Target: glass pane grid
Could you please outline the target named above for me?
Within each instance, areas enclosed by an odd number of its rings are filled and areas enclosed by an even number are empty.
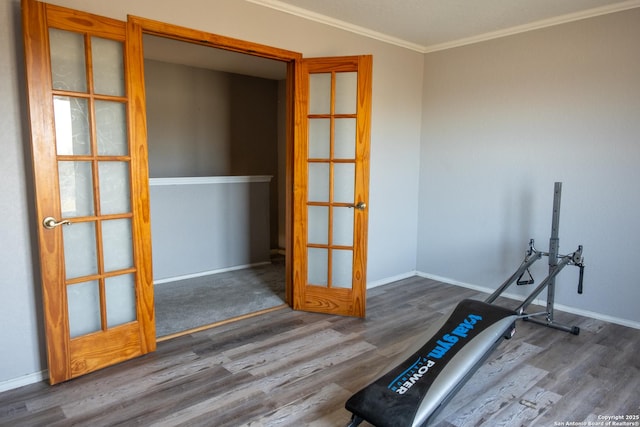
[[[344,248],[318,247],[314,246],[308,248],[308,273],[307,282],[309,285],[318,286],[329,288],[351,288],[352,284],[353,266],[353,249]]]
[[[65,258],[69,311],[69,315],[75,319],[71,337],[76,337],[90,333],[108,329],[125,323],[137,320],[136,314],[135,277],[137,270],[133,264],[132,244],[130,234],[130,224],[121,221],[131,221],[131,218],[108,221],[114,225],[105,231],[104,221],[75,222],[64,229],[81,231],[83,226],[91,226],[88,230],[91,234],[96,233],[96,224],[102,223],[103,230],[100,236],[84,238],[87,242],[79,244],[78,251],[85,251],[80,259],[72,253],[67,252],[67,246],[74,244],[65,231]],[[81,289],[89,289],[87,284],[91,284],[91,294],[86,293],[86,297],[78,296]],[[121,233],[111,232],[119,228],[123,229]],[[122,251],[117,250],[117,243],[123,247]]]
[[[309,111],[308,158],[308,216],[307,227],[308,284],[330,288],[351,288],[352,284],[353,232],[355,187],[356,139],[356,117],[357,73],[326,73],[311,75],[310,90],[311,107]]]
[[[127,121],[127,98],[124,75],[124,57],[123,42],[96,37],[64,30],[50,29],[54,116],[59,188],[62,208],[61,219],[71,219],[71,226],[62,227],[68,311],[72,338],[103,330],[136,320],[135,276],[137,271],[133,256],[130,167],[130,160]]]

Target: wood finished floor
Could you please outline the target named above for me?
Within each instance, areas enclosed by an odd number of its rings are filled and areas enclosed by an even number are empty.
[[[368,291],[367,320],[297,312],[286,309],[159,343],[157,352],[56,386],[38,383],[0,394],[0,425],[5,426],[315,426],[346,426],[351,415],[343,408],[348,397],[374,379],[382,368],[411,342],[414,336],[464,297],[483,298],[480,293],[416,277]],[[440,427],[465,426],[556,426],[572,422],[599,421],[597,416],[640,415],[640,330],[559,312],[556,320],[581,327],[581,334],[577,336],[519,321],[515,338],[502,343],[491,357],[441,413],[433,425]],[[500,304],[513,307],[513,300],[498,300]]]

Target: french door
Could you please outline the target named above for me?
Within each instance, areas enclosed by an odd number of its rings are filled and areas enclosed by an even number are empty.
[[[50,383],[54,384],[154,350],[156,346],[152,287],[146,146],[141,65],[128,59],[141,49],[141,34],[132,29],[127,33],[126,23],[29,0],[22,0],[23,22],[36,201],[49,377]]]
[[[296,138],[294,149],[294,261],[294,309],[352,316],[364,317],[366,302],[366,265],[369,163],[372,57],[368,56],[303,59],[298,68],[295,100]]]
[[[130,16],[128,23],[30,0],[22,0],[23,24],[37,219],[49,377],[51,385],[156,350],[153,296],[142,32],[288,61],[287,104],[287,295],[295,309],[356,316],[365,315],[371,77],[371,56],[335,58],[302,59],[300,54]]]

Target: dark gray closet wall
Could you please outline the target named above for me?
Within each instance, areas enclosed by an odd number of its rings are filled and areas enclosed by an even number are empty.
[[[145,79],[147,102],[150,177],[221,176],[236,175],[277,175],[277,157],[278,85],[277,81],[145,59]]]
[[[242,176],[273,176],[269,185],[268,212],[269,243],[272,250],[279,247],[279,223],[278,198],[284,198],[284,194],[279,194],[278,178],[279,122],[285,120],[280,107],[284,104],[283,92],[278,88],[283,86],[278,81],[152,60],[145,60],[145,72],[150,178]],[[165,193],[155,189],[152,194],[152,222],[154,218],[153,206],[167,206],[170,201],[153,199]],[[154,238],[164,230],[164,226],[159,227],[154,223]],[[250,238],[236,235],[236,239]],[[154,259],[158,251],[154,246]],[[156,213],[155,219],[162,216]]]

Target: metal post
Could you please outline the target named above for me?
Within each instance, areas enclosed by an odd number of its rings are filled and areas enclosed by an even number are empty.
[[[558,265],[559,241],[559,230],[560,210],[562,183],[560,182],[555,182],[554,189],[554,195],[552,221],[550,242],[549,243],[549,255],[548,259],[550,280],[547,291],[547,322],[553,323],[555,291],[555,275],[552,274]]]
[[[533,318],[539,314],[534,314],[529,317],[524,317],[524,319],[532,322],[578,335],[580,330],[577,326],[568,326],[554,322],[555,277],[564,267],[572,263],[576,265],[581,265],[582,246],[579,246],[578,250],[571,255],[559,256],[559,225],[562,182],[556,182],[554,188],[554,195],[552,223],[548,257],[549,257],[549,275],[516,310],[518,313],[523,314],[524,309],[531,304],[537,295],[547,285],[547,292],[546,313],[538,313],[547,315],[544,322]]]

